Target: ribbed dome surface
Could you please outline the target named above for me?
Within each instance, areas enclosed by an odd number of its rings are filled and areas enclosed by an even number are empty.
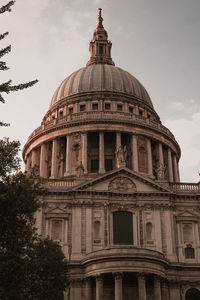
[[[81,93],[96,92],[101,92],[105,91],[122,93],[134,96],[145,102],[153,108],[151,100],[147,92],[138,80],[129,73],[118,67],[112,65],[106,64],[94,64],[89,66],[81,68],[73,73],[63,81],[55,92],[51,101],[51,106],[60,100],[69,96]]]

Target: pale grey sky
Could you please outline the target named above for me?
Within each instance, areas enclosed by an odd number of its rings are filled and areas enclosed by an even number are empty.
[[[28,137],[34,129],[38,127],[45,113],[48,109],[51,98],[55,90],[63,79],[79,68],[84,66],[89,58],[88,46],[96,25],[98,6],[103,9],[104,26],[113,44],[112,57],[116,65],[128,71],[140,80],[150,94],[154,106],[162,121],[174,134],[182,150],[182,155],[180,163],[181,181],[194,182],[199,181],[200,161],[200,56],[200,0],[64,0],[17,0],[12,12],[1,15],[0,22],[1,32],[10,31],[9,36],[1,43],[1,47],[12,44],[12,52],[4,57],[11,70],[1,73],[1,82],[12,79],[14,83],[24,82],[38,78],[39,82],[35,87],[6,96],[6,105],[1,104],[0,120],[11,123],[11,128],[0,128],[0,138],[6,136],[18,140],[24,145]],[[0,4],[6,4],[7,0],[0,0]]]

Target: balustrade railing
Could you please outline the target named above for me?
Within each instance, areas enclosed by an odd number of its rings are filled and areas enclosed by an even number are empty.
[[[51,120],[43,124],[39,127],[33,131],[33,133],[29,136],[29,140],[33,138],[34,136],[39,134],[44,130],[46,130],[52,128],[56,125],[61,125],[63,124],[72,122],[88,120],[88,121],[93,120],[112,120],[127,121],[131,122],[132,121],[137,124],[144,124],[149,127],[154,128],[155,128],[166,133],[171,137],[174,138],[173,134],[164,126],[163,125],[143,116],[137,115],[132,113],[115,111],[114,112],[110,111],[89,111],[87,112],[82,112],[70,114],[61,118]]]
[[[74,186],[74,180],[66,179],[46,179],[44,185],[47,187],[59,187],[70,188]]]
[[[172,189],[176,191],[184,191],[182,192],[189,191],[200,191],[200,183],[183,183],[179,182],[181,183],[170,183],[171,190]]]

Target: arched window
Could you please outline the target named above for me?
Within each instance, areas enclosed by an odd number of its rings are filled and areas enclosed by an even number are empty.
[[[193,288],[189,289],[186,293],[185,300],[199,300],[200,298],[200,292],[199,290],[195,288]]]
[[[118,211],[113,213],[113,243],[116,244],[132,245],[133,243],[133,217],[131,212],[125,211]]]
[[[94,223],[94,239],[100,239],[100,225],[101,227],[100,221],[96,220]]]
[[[184,243],[189,243],[193,241],[192,228],[192,224],[184,224],[183,227],[183,239]]]
[[[149,222],[146,224],[146,239],[148,240],[152,240],[152,224],[153,223]]]
[[[189,245],[188,243],[187,248],[185,248],[185,258],[188,259],[194,259],[195,257],[195,253],[194,249],[190,243]]]

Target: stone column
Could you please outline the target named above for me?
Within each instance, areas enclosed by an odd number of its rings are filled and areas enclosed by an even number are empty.
[[[168,285],[166,280],[164,280],[163,279],[161,288],[162,290],[162,300],[169,300],[169,292]]]
[[[122,290],[123,292],[122,286],[122,282],[123,274],[121,273],[114,273],[113,276],[114,274],[115,284],[115,300],[121,300],[123,299],[123,295]]]
[[[105,165],[104,150],[104,132],[99,132],[99,172],[100,174],[105,173]]]
[[[168,179],[171,183],[172,182],[174,181],[173,177],[173,173],[172,162],[171,150],[172,149],[168,148]]]
[[[87,133],[82,133],[82,162],[84,169],[84,173],[85,173],[89,172],[87,170]]]
[[[46,156],[46,146],[43,142],[43,144],[41,144],[40,157],[40,176],[44,178],[47,178],[47,171]]]
[[[30,172],[32,164],[32,163],[31,159],[32,161],[31,157],[30,152],[27,156],[26,163],[26,170],[25,168],[26,172]]]
[[[32,151],[32,168],[37,165],[37,152],[34,148]]]
[[[116,132],[116,151],[120,146],[121,148],[121,133],[120,132]]]
[[[162,300],[161,297],[161,291],[160,278],[158,276],[154,276],[154,299],[158,300]]]
[[[146,281],[145,274],[141,273],[139,273],[138,276],[138,288],[139,300],[146,300]]]
[[[71,145],[71,135],[69,134],[67,135],[66,150],[66,167],[65,176],[67,176],[71,175],[71,150],[72,152]]]
[[[178,166],[176,154],[174,154],[173,157],[173,161],[174,175],[174,180],[175,182],[179,182],[180,181],[179,178]]]
[[[58,139],[54,139],[52,143],[52,155],[51,170],[51,178],[57,178],[58,174],[58,151],[59,143]]]
[[[163,147],[161,142],[160,141],[158,145],[159,159],[159,164],[162,164],[164,166],[163,150]]]
[[[79,279],[75,279],[71,282],[70,289],[70,299],[75,300],[81,300],[81,293],[82,281]]]
[[[150,138],[147,138],[147,147],[148,163],[148,174],[152,176],[153,174],[153,170],[152,155],[151,142]]]
[[[136,135],[132,135],[132,166],[134,171],[138,172],[138,156],[137,141],[137,137]]]
[[[103,300],[103,277],[101,275],[97,275],[99,276],[96,276],[96,300]]]
[[[91,280],[90,278],[86,278],[85,285],[85,300],[92,300],[92,289]]]
[[[175,281],[171,281],[170,284],[170,289],[169,287],[170,295],[170,300],[181,300],[180,288],[180,284],[179,283]]]

